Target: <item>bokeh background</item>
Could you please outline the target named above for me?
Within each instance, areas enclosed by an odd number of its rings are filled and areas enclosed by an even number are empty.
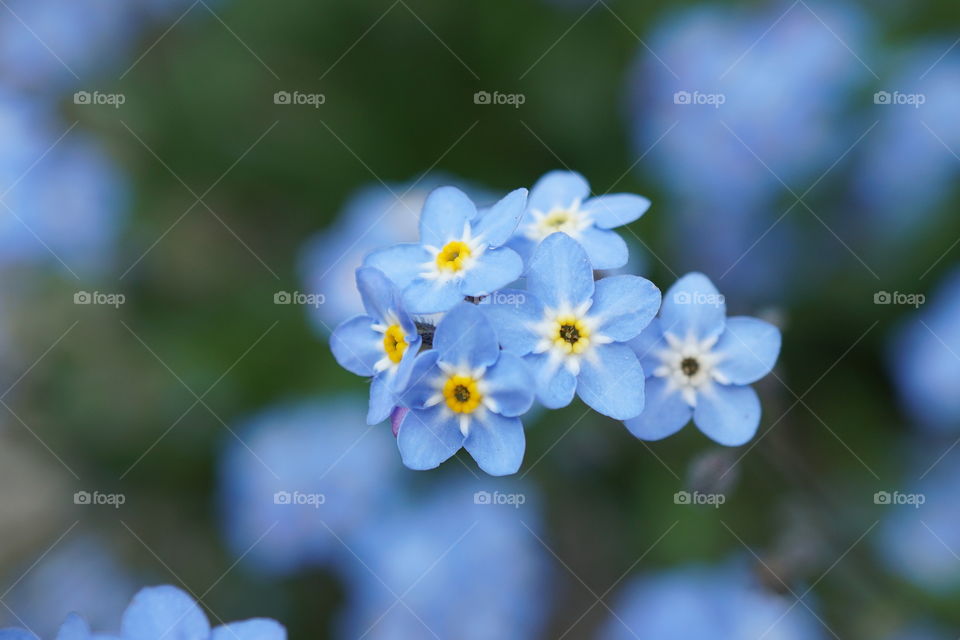
[[[960,632],[960,513],[956,498],[960,427],[960,223],[956,184],[960,166],[960,15],[954,2],[645,2],[574,0],[456,3],[421,0],[262,3],[251,0],[2,0],[0,16],[0,621],[50,637],[67,611],[82,611],[99,630],[116,630],[125,603],[142,584],[173,583],[192,592],[215,622],[264,615],[286,623],[292,638],[955,638]],[[366,250],[413,237],[418,206],[432,186],[455,183],[485,202],[558,168],[583,172],[596,194],[629,190],[652,198],[654,207],[626,230],[634,270],[664,289],[689,269],[706,272],[726,295],[730,312],[762,316],[781,326],[785,345],[776,371],[759,385],[765,415],[755,441],[735,450],[715,446],[691,426],[664,442],[638,442],[620,425],[578,404],[528,420],[526,461],[516,478],[485,478],[466,456],[425,474],[403,469],[388,425],[364,425],[365,383],[337,368],[325,343],[332,326],[358,309],[351,274]],[[681,493],[719,497],[723,504],[682,504]]]

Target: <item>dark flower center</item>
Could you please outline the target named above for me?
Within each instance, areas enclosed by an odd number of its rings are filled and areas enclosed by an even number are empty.
[[[699,371],[700,365],[696,358],[688,357],[683,359],[680,366],[682,371],[686,376],[691,377],[695,375]]]
[[[559,332],[560,337],[565,341],[571,344],[576,344],[580,338],[580,333],[576,326],[569,324],[565,324],[560,327]]]
[[[464,403],[470,399],[471,395],[469,389],[463,385],[457,385],[454,390],[454,396],[459,402]]]

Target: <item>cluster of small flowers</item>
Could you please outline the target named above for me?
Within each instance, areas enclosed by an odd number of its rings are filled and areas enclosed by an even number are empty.
[[[368,423],[375,424],[392,417],[403,464],[413,469],[432,469],[464,447],[483,470],[492,475],[514,474],[521,465],[526,443],[521,419],[535,401],[552,410],[569,405],[575,393],[595,411],[623,422],[635,437],[655,441],[679,431],[692,418],[702,432],[720,444],[737,446],[751,439],[760,423],[760,402],[750,385],[773,369],[782,342],[778,328],[756,318],[726,317],[724,299],[705,275],[691,272],[673,285],[662,300],[660,290],[648,280],[634,275],[596,276],[627,264],[627,243],[612,229],[637,220],[650,207],[649,199],[628,193],[590,197],[589,185],[579,173],[554,171],[543,176],[530,191],[517,188],[490,207],[479,208],[457,187],[439,187],[428,196],[420,216],[420,242],[395,245],[369,254],[355,275],[366,313],[344,321],[331,336],[331,350],[341,366],[358,375],[372,377]]]

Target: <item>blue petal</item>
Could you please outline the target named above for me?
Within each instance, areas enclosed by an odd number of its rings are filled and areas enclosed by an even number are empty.
[[[407,386],[412,372],[415,360],[420,350],[422,339],[419,335],[414,335],[412,338],[408,337],[408,346],[402,357],[398,367],[388,370],[387,374],[391,388],[395,394],[399,394],[403,392]]]
[[[209,640],[286,640],[287,634],[283,626],[273,620],[267,619],[252,619],[250,620],[230,623],[226,625],[215,627]]]
[[[723,356],[716,368],[717,372],[726,376],[733,384],[744,385],[757,381],[771,371],[778,357],[781,345],[781,335],[779,329],[770,323],[752,317],[732,317],[727,319],[726,327],[713,351]]]
[[[750,386],[727,386],[714,384],[711,391],[698,393],[696,407],[694,411],[694,422],[703,433],[719,444],[727,446],[739,446],[749,441],[755,434],[758,428],[761,414],[760,402],[755,391]]]
[[[433,349],[437,351],[441,361],[456,366],[466,366],[471,368],[491,366],[496,361],[500,352],[496,334],[488,319],[476,306],[470,303],[461,303],[450,311],[440,322],[436,329],[433,341]]]
[[[372,326],[376,321],[368,316],[356,316],[339,324],[330,337],[330,348],[338,364],[352,373],[362,376],[371,376],[375,373],[374,366],[385,354],[383,343],[384,335],[374,330]]]
[[[416,470],[425,470],[435,468],[458,451],[464,443],[464,437],[460,431],[458,417],[444,406],[439,405],[426,410],[412,409],[407,413],[402,422],[397,436],[397,441],[403,463],[409,468]]]
[[[626,243],[620,235],[616,232],[591,226],[582,230],[576,240],[584,247],[593,269],[604,270],[617,269],[627,264],[629,255]]]
[[[22,629],[16,628],[8,628],[4,629],[0,629],[0,640],[38,640],[37,636],[32,633]]]
[[[401,398],[403,405],[409,408],[423,409],[426,403],[436,391],[431,382],[441,375],[436,363],[439,357],[439,351],[431,349],[417,356],[414,362],[408,385]]]
[[[646,374],[652,374],[661,363],[658,352],[668,347],[664,339],[660,319],[655,317],[650,323],[637,337],[630,340],[628,344],[637,355]]]
[[[445,282],[439,280],[416,279],[403,291],[403,303],[406,310],[414,314],[427,314],[445,312],[463,300],[464,296],[460,291],[461,282],[457,280],[449,280]]]
[[[400,299],[399,292],[395,284],[380,270],[372,267],[362,267],[356,270],[356,282],[365,308],[368,314],[381,322],[385,322],[392,312],[396,316],[400,306]]]
[[[572,400],[577,384],[577,378],[558,363],[550,363],[548,354],[533,354],[525,357],[524,360],[528,365],[535,379],[537,399],[541,404],[550,409],[557,409],[568,405]]]
[[[426,270],[426,266],[434,260],[433,256],[420,244],[408,243],[401,243],[370,253],[363,262],[363,266],[373,267],[380,270],[401,289],[406,287]]]
[[[514,251],[521,257],[524,265],[528,265],[536,248],[540,244],[524,235],[518,233],[508,240],[505,246]]]
[[[504,351],[522,356],[531,352],[539,341],[539,336],[530,328],[536,323],[542,321],[544,313],[543,306],[536,296],[527,291],[506,288],[483,300],[478,306],[489,319],[497,335],[500,345]]]
[[[481,237],[486,245],[497,247],[505,243],[514,233],[526,209],[527,197],[527,190],[522,188],[511,192],[479,216],[472,225],[473,235]]]
[[[601,319],[597,331],[619,342],[629,340],[637,336],[653,319],[660,308],[661,298],[659,289],[647,279],[630,275],[618,275],[601,279],[596,282],[592,305],[588,315]]]
[[[527,412],[533,403],[534,395],[534,384],[532,376],[526,364],[518,357],[508,353],[502,353],[496,363],[486,371],[483,379],[487,386],[489,397],[496,405],[495,411],[503,416],[512,417],[519,416]]]
[[[210,629],[206,616],[189,595],[176,587],[165,585],[146,588],[137,593],[123,615],[121,626],[121,635],[127,640],[158,640],[162,638],[174,638],[178,640],[208,640]]]
[[[605,344],[594,347],[595,358],[584,358],[581,363],[581,369],[577,382],[577,394],[588,405],[600,413],[619,420],[624,420],[638,416],[644,409],[644,373],[635,353],[626,344]]]
[[[543,304],[549,307],[556,308],[567,306],[576,307],[590,299],[594,291],[594,284],[592,268],[586,253],[581,245],[564,233],[554,233],[547,237],[536,250],[528,268],[527,277],[528,289],[540,298]]]
[[[61,626],[55,640],[91,640],[91,633],[86,620],[76,613],[70,613]],[[4,639],[4,635],[0,631],[0,640]]]
[[[642,196],[631,194],[611,194],[593,198],[585,202],[581,210],[589,212],[596,226],[606,230],[633,222],[642,216],[649,208],[651,204],[650,200]]]
[[[370,389],[369,400],[369,407],[367,417],[367,424],[372,425],[378,424],[387,419],[394,408],[397,404],[397,399],[392,389],[387,375],[382,374],[373,378]]]
[[[693,410],[684,400],[679,390],[667,391],[668,387],[665,378],[651,377],[646,379],[645,394],[645,404],[643,412],[638,416],[624,421],[627,428],[637,438],[651,441],[663,439],[677,432],[688,423],[693,414]]]
[[[467,195],[455,187],[447,186],[435,189],[427,198],[422,209],[420,224],[420,239],[423,244],[436,247],[442,247],[451,240],[458,240],[463,236],[465,225],[477,215],[476,207]]]
[[[523,264],[520,256],[510,249],[504,247],[486,251],[476,259],[475,264],[465,273],[459,290],[463,295],[476,296],[486,295],[512,283],[520,276],[523,270]]]
[[[470,433],[463,444],[482,470],[494,477],[516,473],[522,462],[525,449],[525,437],[521,420],[516,417],[505,417],[487,410],[482,419],[471,420]]]
[[[553,208],[568,207],[577,200],[584,201],[589,195],[589,184],[579,173],[567,171],[551,171],[540,178],[531,190],[527,208],[547,213]]]
[[[694,272],[684,276],[669,289],[663,300],[661,312],[661,325],[664,331],[681,338],[691,335],[701,340],[718,335],[723,331],[725,324],[725,301],[708,278],[702,274]]]

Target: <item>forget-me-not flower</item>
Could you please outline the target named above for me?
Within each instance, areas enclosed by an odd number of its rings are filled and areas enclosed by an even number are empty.
[[[611,229],[630,223],[644,214],[650,206],[650,201],[642,196],[623,193],[611,194],[590,198],[589,183],[578,173],[570,171],[552,171],[541,177],[531,190],[526,212],[509,246],[515,249],[528,262],[535,250],[544,239],[555,232],[563,232],[576,240],[584,247],[594,269],[614,269],[624,266],[628,259],[628,248],[624,240]]]
[[[515,355],[500,352],[495,331],[485,315],[473,304],[463,302],[447,313],[437,326],[433,339],[433,348],[419,355],[414,365],[409,388],[403,395],[404,404],[410,408],[400,425],[397,440],[404,464],[413,469],[423,470],[436,467],[463,447],[468,451],[482,469],[493,476],[515,473],[521,464],[525,448],[525,438],[520,417],[531,407],[533,396],[530,374],[522,360]]]
[[[692,418],[701,431],[716,442],[729,446],[741,445],[751,439],[759,426],[761,409],[758,396],[750,385],[771,371],[780,351],[781,335],[777,327],[759,319],[747,317],[726,317],[725,300],[707,277],[699,273],[692,273],[683,277],[667,291],[660,314],[631,344],[641,359],[648,376],[646,386],[646,406],[642,414],[624,423],[638,439],[657,440],[676,433]]]
[[[331,349],[338,363],[349,371],[362,376],[372,376],[369,411],[367,419],[369,424],[376,424],[386,419],[397,404],[398,396],[406,386],[421,343],[415,322],[404,310],[401,304],[399,291],[390,279],[379,270],[369,267],[357,269],[357,285],[368,314],[357,316],[342,323],[333,333],[330,340]]]
[[[471,199],[459,189],[448,186],[436,189],[427,198],[420,217],[420,243],[399,244],[373,253],[365,260],[365,265],[379,268],[403,289],[403,301],[410,313],[427,314],[447,311],[468,296],[483,296],[511,283],[521,275],[522,261],[514,250],[501,246],[511,237],[519,222],[526,205],[527,189],[516,189],[488,209],[479,211]]]
[[[60,629],[56,640],[275,640],[286,640],[286,630],[278,623],[269,619],[252,619],[211,628],[206,615],[192,597],[177,587],[164,585],[142,589],[137,593],[123,615],[119,635],[92,633],[87,623],[80,615],[70,614]],[[32,633],[19,629],[0,630],[0,640],[38,640]]]
[[[566,233],[553,233],[540,244],[530,261],[526,275],[527,291],[504,290],[489,304],[480,305],[493,320],[504,351],[523,356],[535,377],[537,398],[547,408],[560,408],[570,403],[575,392],[588,405],[603,414],[621,420],[638,416],[644,407],[644,372],[636,355],[625,342],[637,336],[655,315],[660,304],[660,292],[651,282],[638,276],[618,275],[594,281],[593,267],[584,248]]]

